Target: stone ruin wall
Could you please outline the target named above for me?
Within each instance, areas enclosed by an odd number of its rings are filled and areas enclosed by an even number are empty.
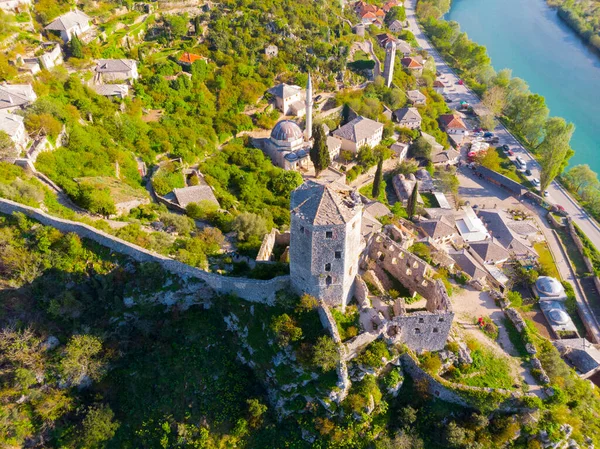
[[[289,231],[283,232],[285,233],[280,233],[278,229],[273,228],[270,233],[266,234],[264,238],[256,258],[256,262],[271,262],[271,257],[273,253],[275,246],[289,246],[291,237]]]
[[[168,272],[186,278],[194,278],[204,282],[216,292],[226,294],[233,294],[247,301],[270,304],[274,304],[276,292],[283,289],[289,289],[290,281],[289,276],[281,276],[268,280],[257,280],[242,278],[229,277],[207,272],[143,248],[106,233],[89,225],[52,216],[40,210],[4,199],[0,198],[0,213],[10,215],[16,212],[20,212],[44,225],[53,227],[64,233],[74,233],[83,238],[91,240],[116,252],[130,257],[137,262],[154,262],[159,264]]]

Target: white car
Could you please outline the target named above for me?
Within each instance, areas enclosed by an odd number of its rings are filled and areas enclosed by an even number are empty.
[[[548,190],[546,190],[543,192],[543,196],[545,197],[549,197],[549,193]]]
[[[540,186],[540,182],[539,179],[535,178],[534,177],[531,181],[531,182],[535,187],[539,187]]]

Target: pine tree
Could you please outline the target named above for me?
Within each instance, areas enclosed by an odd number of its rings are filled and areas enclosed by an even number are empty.
[[[83,45],[79,38],[78,39],[77,35],[73,35],[70,42],[70,48],[71,56],[75,58],[82,59],[84,58],[83,49]]]
[[[349,122],[350,111],[350,107],[346,102],[343,106],[342,111],[342,116],[340,126],[342,126]]]
[[[416,213],[416,208],[418,200],[418,182],[416,182],[414,187],[410,198],[407,205],[407,210],[409,218],[411,221]]]
[[[380,194],[381,187],[383,174],[383,157],[380,157],[378,163],[373,184],[372,191],[372,195],[374,199],[378,199]]]
[[[314,165],[315,169],[315,175],[317,176],[330,165],[331,162],[328,148],[327,147],[327,137],[321,124],[313,125],[313,145],[310,151],[310,158]]]

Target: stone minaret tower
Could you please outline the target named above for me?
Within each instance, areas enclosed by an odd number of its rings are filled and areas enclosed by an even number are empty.
[[[396,47],[396,43],[394,41],[390,41],[385,45],[386,54],[384,68],[384,73],[383,75],[385,82],[386,87],[390,87],[393,79],[394,66],[395,62]]]
[[[289,249],[291,282],[294,289],[299,294],[308,293],[332,306],[346,306],[353,296],[355,278],[358,272],[358,261],[364,246],[361,233],[362,203],[356,191],[345,185],[335,182],[324,185],[314,181],[307,181],[291,193],[291,204],[290,245]]]
[[[313,100],[312,98],[313,94],[311,76],[309,72],[308,79],[306,89],[306,96],[305,103],[306,115],[305,140],[310,141],[312,137],[312,112]]]

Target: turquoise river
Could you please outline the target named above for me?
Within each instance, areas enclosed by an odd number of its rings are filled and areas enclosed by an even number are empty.
[[[552,116],[560,116],[576,124],[576,129],[571,144],[576,153],[569,165],[588,163],[593,170],[600,173],[600,56],[589,49],[570,28],[559,19],[555,11],[547,6],[544,0],[453,0],[451,10],[444,18],[458,22],[471,39],[487,47],[495,69],[510,68],[514,76],[522,78],[529,84],[531,91],[544,95]]]

